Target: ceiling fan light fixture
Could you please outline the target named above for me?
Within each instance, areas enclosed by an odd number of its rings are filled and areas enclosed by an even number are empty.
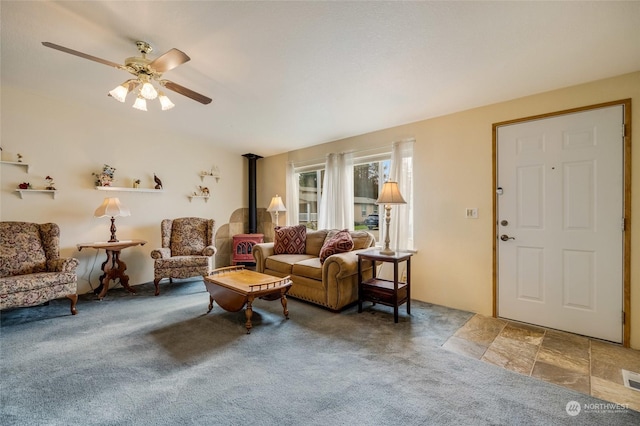
[[[123,103],[129,91],[128,88],[123,85],[120,85],[115,88],[108,93],[116,100]]]
[[[139,110],[143,111],[147,111],[146,101],[143,97],[139,95],[136,99],[136,100],[132,107]]]
[[[171,109],[176,106],[175,105],[162,91],[159,92],[159,96],[158,98],[161,105],[161,108],[163,111]]]
[[[160,100],[162,110],[172,109],[175,105],[158,89],[165,87],[170,90],[192,99],[204,105],[211,103],[212,99],[169,80],[161,80],[162,74],[190,60],[189,56],[177,49],[173,48],[152,60],[145,56],[154,50],[148,42],[138,41],[136,44],[141,56],[126,58],[123,64],[110,61],[49,42],[42,42],[43,46],[109,66],[131,74],[135,76],[107,93],[119,102],[124,103],[129,92],[136,92],[137,96],[133,107],[140,110],[147,111],[146,100],[153,100],[158,98],[159,92],[162,96]],[[158,87],[153,87],[154,80]]]
[[[145,99],[152,100],[157,98],[158,94],[157,90],[154,87],[150,82],[146,81],[142,86],[141,90],[140,88],[140,93]]]

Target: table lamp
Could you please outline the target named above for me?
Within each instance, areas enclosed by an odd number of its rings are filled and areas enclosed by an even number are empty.
[[[279,225],[278,219],[279,211],[286,211],[286,209],[282,201],[281,197],[276,194],[276,196],[272,198],[271,202],[267,209],[267,211],[271,212],[275,212],[276,224],[276,226],[280,226]]]
[[[102,204],[96,209],[94,213],[94,217],[111,217],[111,239],[107,242],[117,242],[119,241],[116,237],[115,217],[122,216],[130,216],[130,210],[121,204],[118,198],[105,198]]]
[[[383,184],[381,192],[375,204],[383,204],[386,211],[385,222],[386,220],[385,244],[384,249],[380,251],[380,254],[391,256],[395,254],[395,252],[389,248],[390,240],[389,233],[391,205],[400,204],[406,204],[406,203],[399,190],[397,182],[392,181],[388,181]]]

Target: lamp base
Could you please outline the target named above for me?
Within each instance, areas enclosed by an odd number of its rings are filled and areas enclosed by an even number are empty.
[[[390,247],[389,224],[390,226],[390,214],[391,206],[389,205],[385,205],[386,214],[385,221],[386,223],[385,242],[384,248],[379,252],[380,254],[388,256],[391,256],[395,255],[395,251],[391,250]]]
[[[381,250],[378,252],[382,255],[391,256],[395,255],[396,252],[395,251],[388,248],[385,248]]]
[[[108,242],[112,243],[115,242],[119,242],[119,241],[116,237],[116,233],[115,218],[113,217],[111,217],[111,229],[110,227],[111,235],[110,239]]]

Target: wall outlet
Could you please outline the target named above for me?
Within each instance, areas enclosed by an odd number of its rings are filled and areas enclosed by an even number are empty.
[[[478,209],[476,208],[466,208],[465,215],[466,218],[471,219],[477,219],[478,217]]]

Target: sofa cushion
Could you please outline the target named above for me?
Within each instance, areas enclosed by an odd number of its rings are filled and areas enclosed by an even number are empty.
[[[306,254],[318,257],[321,249],[326,239],[327,234],[329,230],[316,230],[314,231],[308,231],[306,238]]]
[[[349,231],[345,229],[335,233],[332,237],[328,236],[320,251],[319,258],[320,262],[323,263],[330,256],[337,253],[342,253],[351,251],[354,247],[354,243]]]
[[[302,254],[281,254],[279,255],[273,255],[268,257],[265,262],[265,269],[275,271],[287,275],[292,273],[293,265],[299,262],[304,261],[308,259],[313,258],[313,256]]]
[[[306,240],[306,226],[302,225],[295,225],[297,226],[275,227],[274,254],[305,254]]]
[[[46,257],[44,248],[42,243],[39,225],[34,223],[16,222],[0,222],[0,276],[3,277],[33,273],[46,272]]]
[[[53,272],[41,272],[39,273],[27,274],[23,275],[6,277],[0,278],[0,295],[5,295],[13,293],[26,292],[49,287],[71,284],[75,287],[77,278],[75,273]]]
[[[372,247],[375,243],[375,239],[372,234],[366,231],[351,231],[350,234],[353,240],[354,245],[353,250],[358,250],[367,248]]]
[[[208,267],[210,258],[206,256],[172,256],[174,257],[166,258],[156,259],[154,263],[154,268],[159,269],[172,268],[195,267]]]
[[[171,252],[172,256],[181,256],[202,255],[204,249],[207,245],[207,220],[198,218],[179,218],[172,221],[171,236]]]
[[[322,264],[317,256],[312,258],[297,262],[292,266],[292,275],[304,277],[322,281]]]

